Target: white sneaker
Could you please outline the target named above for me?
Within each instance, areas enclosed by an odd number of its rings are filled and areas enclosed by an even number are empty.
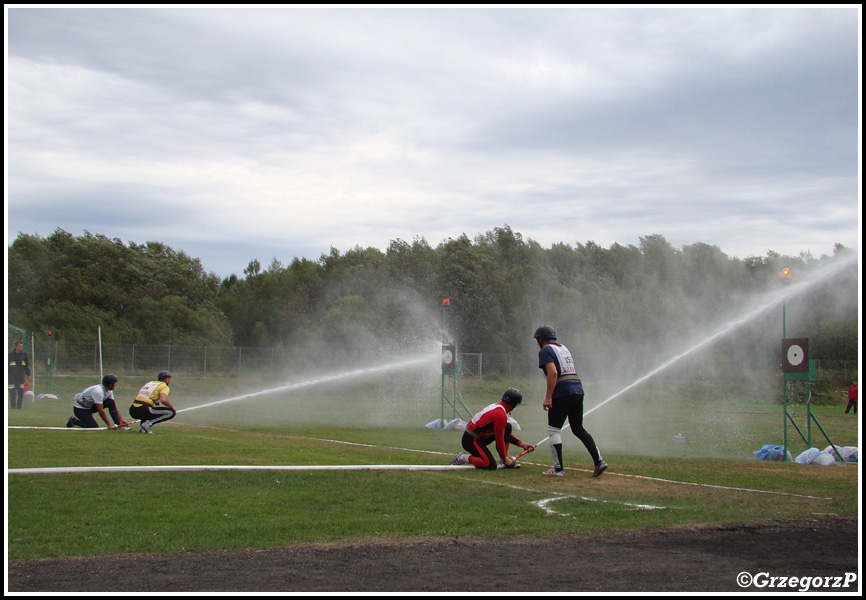
[[[468,454],[460,452],[452,460],[450,464],[453,465],[461,465],[468,464]]]
[[[150,430],[150,423],[145,421],[141,421],[140,426],[139,433],[150,434],[154,433]]]

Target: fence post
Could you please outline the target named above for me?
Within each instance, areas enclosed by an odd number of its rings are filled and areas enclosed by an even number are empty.
[[[36,379],[36,362],[35,335],[31,330],[29,342],[30,350],[31,385],[29,389],[33,391],[35,399],[37,377]]]

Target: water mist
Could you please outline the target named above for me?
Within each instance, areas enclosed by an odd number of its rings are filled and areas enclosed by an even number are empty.
[[[796,283],[787,284],[776,290],[758,297],[749,305],[753,308],[748,309],[741,315],[718,327],[712,332],[701,337],[695,342],[675,354],[588,410],[584,412],[585,417],[652,379],[688,358],[712,346],[748,324],[753,322],[774,309],[779,309],[788,300],[803,294],[815,286],[832,278],[856,262],[857,257],[852,255],[811,274],[808,278]],[[604,446],[604,438],[596,440],[600,447]],[[596,430],[590,425],[589,431],[596,436]],[[545,443],[550,437],[546,437],[537,444]],[[781,327],[779,331],[781,343]]]

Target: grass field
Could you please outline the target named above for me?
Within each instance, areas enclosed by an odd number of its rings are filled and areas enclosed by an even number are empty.
[[[602,478],[589,478],[589,456],[574,436],[564,434],[567,477],[553,480],[539,475],[551,458],[546,444],[523,458],[523,469],[488,472],[471,469],[437,470],[216,470],[90,472],[65,474],[8,474],[8,557],[12,561],[53,557],[267,548],[303,543],[422,537],[553,535],[834,515],[852,516],[858,513],[858,466],[825,466],[759,462],[752,453],[766,443],[782,443],[782,414],[780,406],[742,392],[719,397],[687,388],[670,394],[670,384],[656,384],[590,413],[585,422],[611,467]],[[181,412],[174,421],[154,427],[155,435],[140,435],[133,431],[66,431],[12,428],[7,431],[7,468],[176,465],[305,466],[446,465],[460,448],[460,431],[427,430],[424,425],[440,416],[439,377],[421,376],[336,384],[234,401],[210,408]],[[526,402],[513,413],[521,427],[516,435],[533,444],[547,436],[539,382],[466,381],[461,384],[462,397],[472,412],[497,399],[505,387],[520,385]],[[174,378],[171,397],[179,410],[248,393],[251,382],[232,380],[187,380]],[[71,413],[71,400],[39,400],[21,411],[8,411],[9,426],[62,427]],[[821,424],[836,446],[858,446],[858,420],[836,405],[814,407]],[[68,397],[92,383],[89,379],[59,378],[55,382]],[[605,395],[604,386],[588,384],[587,411]],[[126,399],[143,382],[122,380],[117,396]],[[788,441],[794,456],[808,446],[792,430]],[[822,448],[829,444],[814,426],[811,445]],[[806,433],[802,406],[791,409]],[[674,443],[676,433],[687,441]],[[129,401],[118,403],[125,413]]]

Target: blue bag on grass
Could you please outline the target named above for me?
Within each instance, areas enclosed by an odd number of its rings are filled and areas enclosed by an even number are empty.
[[[754,452],[758,460],[781,461],[783,458],[784,446],[780,445],[764,445],[760,450]],[[790,452],[787,452],[787,460],[793,463],[793,458]]]

